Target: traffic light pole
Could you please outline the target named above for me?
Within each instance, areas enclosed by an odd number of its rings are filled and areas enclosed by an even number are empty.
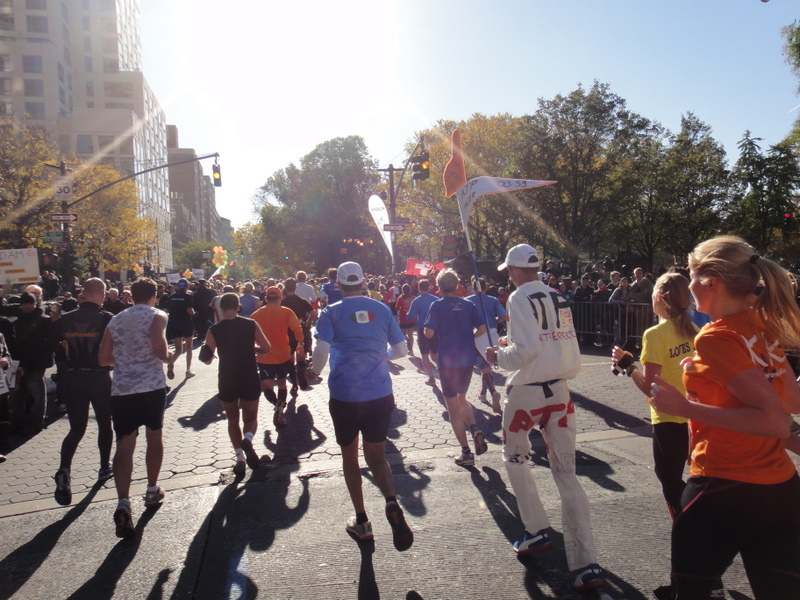
[[[396,202],[399,191],[403,181],[404,176],[411,159],[410,157],[403,169],[395,169],[391,163],[387,169],[378,169],[379,172],[385,172],[389,174],[389,214],[390,224],[395,224],[396,212]],[[392,275],[397,274],[397,259],[396,232],[391,231],[392,253]],[[402,172],[396,189],[394,183],[394,172]],[[412,152],[412,157],[422,142],[419,142]]]
[[[218,158],[219,154],[216,153],[190,159],[165,164],[140,171],[114,181],[103,186],[71,202],[67,201],[61,201],[61,212],[66,214],[73,207],[78,203],[94,195],[119,183],[133,178],[142,174],[170,167],[212,158]],[[71,239],[70,235],[72,225],[67,222],[63,222],[63,239],[68,245],[64,259],[64,265],[66,285],[66,290],[75,293],[72,258]],[[70,169],[67,168],[66,162],[62,160],[58,166],[54,165],[46,165],[49,166],[59,168],[62,177],[65,177]]]

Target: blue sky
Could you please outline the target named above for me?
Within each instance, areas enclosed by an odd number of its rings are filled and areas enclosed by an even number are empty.
[[[628,108],[675,131],[682,115],[691,111],[712,127],[714,137],[726,147],[729,163],[738,157],[736,146],[746,129],[762,139],[763,148],[780,141],[800,112],[797,82],[782,54],[781,27],[800,19],[800,5],[794,0],[520,0],[340,0],[336,2],[297,0],[140,0],[144,74],[165,109],[168,122],[178,127],[181,145],[204,153],[219,152],[224,186],[217,190],[218,211],[237,227],[253,219],[251,197],[270,175],[308,153],[319,143],[337,136],[360,135],[382,166],[403,164],[405,144],[439,119],[464,119],[475,113],[524,115],[536,110],[537,102],[600,81],[628,102]],[[205,172],[210,175],[210,161],[204,161]]]

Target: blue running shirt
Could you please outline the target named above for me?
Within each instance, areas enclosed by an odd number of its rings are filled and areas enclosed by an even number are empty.
[[[474,329],[484,324],[475,306],[465,299],[451,296],[439,299],[431,304],[425,326],[438,334],[439,345],[438,350],[439,366],[448,368],[467,367],[476,364],[477,357],[474,341]]]
[[[346,402],[361,402],[381,398],[392,393],[392,384],[388,366],[387,349],[406,340],[390,309],[385,304],[364,296],[353,296],[323,308],[316,327],[316,338],[330,344],[330,372],[328,384],[331,397]]]

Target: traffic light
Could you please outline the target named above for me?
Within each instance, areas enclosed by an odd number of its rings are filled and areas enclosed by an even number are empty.
[[[783,216],[783,227],[786,228],[790,227],[793,221],[793,214],[790,212],[785,212]]]
[[[419,155],[411,158],[413,165],[412,169],[413,173],[412,178],[414,180],[424,180],[429,178],[430,172],[429,153],[423,150]]]
[[[241,249],[239,252],[239,256],[240,258],[244,258],[245,257],[245,253],[244,249]]]
[[[216,187],[221,187],[221,172],[219,164],[213,164],[212,169],[214,185]]]

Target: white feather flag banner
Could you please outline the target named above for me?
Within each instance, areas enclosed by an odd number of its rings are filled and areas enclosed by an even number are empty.
[[[485,194],[504,193],[547,186],[557,183],[556,181],[546,181],[502,178],[486,176],[481,176],[469,180],[456,190],[456,195],[463,227],[466,234],[468,225],[470,212],[477,199]]]
[[[378,195],[371,195],[368,201],[368,207],[374,221],[388,249],[390,255],[393,259],[391,232],[384,230],[384,224],[389,224],[389,215],[384,202]]]

